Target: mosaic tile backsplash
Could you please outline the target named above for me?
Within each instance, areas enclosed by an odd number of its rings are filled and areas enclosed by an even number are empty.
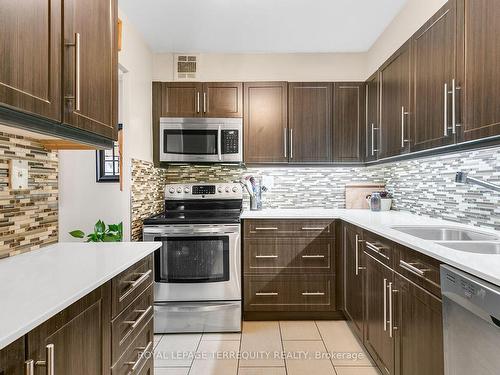
[[[156,191],[154,209],[163,209],[162,188],[167,183],[233,181],[249,175],[273,180],[273,186],[263,196],[263,208],[305,208],[309,207],[338,208],[345,208],[345,183],[362,182],[385,183],[387,188],[394,196],[393,209],[411,211],[416,214],[440,218],[500,230],[500,194],[473,185],[459,185],[454,182],[454,176],[457,171],[469,172],[472,176],[500,184],[500,147],[493,148],[397,162],[375,166],[363,167],[252,167],[246,168],[223,165],[172,165],[166,170],[154,168],[152,164],[136,161],[132,164],[141,164],[148,167],[140,170],[144,173],[160,173],[163,177],[154,179],[161,183],[158,188],[143,187],[139,189]],[[248,208],[249,201],[246,195],[243,207]],[[144,213],[144,217],[150,216]]]
[[[56,242],[58,238],[58,159],[57,152],[51,152],[44,149],[42,145],[35,140],[25,137],[0,132],[0,258],[6,257],[29,251]],[[11,159],[28,161],[28,189],[14,190],[9,188],[9,163]]]

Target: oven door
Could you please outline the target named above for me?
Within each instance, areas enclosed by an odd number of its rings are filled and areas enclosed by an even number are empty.
[[[241,263],[240,248],[240,224],[214,225],[197,224],[199,225],[179,225],[153,228],[145,227],[145,235],[149,240],[162,241],[162,247],[155,252],[155,301],[189,301],[212,300],[239,300],[241,296],[241,274],[240,267]]]

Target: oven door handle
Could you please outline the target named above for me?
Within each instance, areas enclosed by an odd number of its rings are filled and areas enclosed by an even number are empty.
[[[226,234],[239,234],[239,227],[235,228],[211,229],[194,229],[178,230],[180,229],[174,230],[168,230],[164,228],[158,228],[144,227],[144,234],[156,234],[165,237],[189,236],[198,235]]]

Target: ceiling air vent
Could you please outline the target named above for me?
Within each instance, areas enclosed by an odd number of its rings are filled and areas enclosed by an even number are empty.
[[[188,55],[181,54],[175,55],[176,77],[177,80],[195,80],[198,78],[199,62],[199,55]]]

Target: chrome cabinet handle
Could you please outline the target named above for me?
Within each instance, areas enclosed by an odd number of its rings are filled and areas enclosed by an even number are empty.
[[[383,313],[384,327],[384,331],[387,331],[387,280],[385,277],[383,280],[383,302],[384,306]]]
[[[271,231],[278,230],[278,228],[276,227],[256,227],[255,230],[260,231]]]
[[[323,255],[319,255],[320,254],[316,255],[303,255],[300,257],[308,259],[309,258],[325,258],[325,256]]]
[[[410,141],[407,139],[405,139],[405,115],[407,115],[410,113],[405,111],[405,107],[403,105],[401,108],[401,148],[404,148],[406,143]]]
[[[73,96],[67,96],[64,98],[74,100],[75,106],[75,111],[79,111],[81,107],[80,95],[81,89],[81,64],[80,53],[81,49],[80,38],[80,33],[75,33],[74,42],[70,43],[65,43],[65,46],[70,47],[75,47],[75,83],[74,92]]]
[[[140,277],[133,281],[124,281],[131,284],[129,288],[119,299],[119,302],[121,302],[126,298],[139,286],[146,280],[147,280],[152,272],[151,268],[150,270],[140,274],[139,273]]]
[[[286,127],[282,130],[284,130],[284,136],[283,140],[284,150],[284,157],[286,158],[288,156],[287,153],[287,129]]]
[[[130,371],[128,374],[132,374],[139,368],[142,361],[141,362],[142,357],[147,359],[148,357],[143,355],[143,353],[148,352],[150,352],[153,345],[153,342],[150,341],[146,347],[139,347],[135,349],[141,351],[138,355],[138,359],[136,361],[130,362],[125,362],[126,365],[131,366]]]
[[[304,296],[323,296],[326,294],[323,292],[302,292],[301,294]]]
[[[377,153],[378,151],[378,149],[375,149],[375,130],[379,131],[379,128],[376,128],[373,122],[371,125],[371,155],[374,156],[376,151]]]
[[[444,114],[443,119],[444,125],[443,132],[444,136],[448,136],[448,110],[447,106],[448,92],[448,87],[447,83],[444,83]]]
[[[356,242],[355,247],[355,275],[358,276],[359,274],[359,270],[361,269],[359,266],[359,243],[362,242],[359,238],[359,236],[360,235],[356,234],[355,239]]]
[[[279,294],[276,292],[258,292],[254,294],[257,296],[276,296]]]
[[[415,268],[415,263],[408,263],[402,260],[400,260],[400,266],[404,269],[420,277],[424,277],[426,271],[429,271],[426,269],[420,269],[416,267]]]
[[[293,159],[293,128],[291,128],[290,131],[290,159]]]
[[[131,321],[124,321],[121,323],[126,324],[130,324],[132,330],[136,328],[146,317],[153,308],[153,306],[149,306],[147,309],[143,310],[135,310],[133,311],[137,313],[141,313],[141,314],[137,320]]]
[[[301,227],[301,230],[306,231],[314,231],[323,230],[326,228],[322,227]]]
[[[46,367],[46,375],[55,375],[55,361],[54,344],[48,344],[46,347],[46,359],[42,361],[35,361],[31,359],[25,362],[24,371],[26,375],[34,375],[34,371],[35,367]]]
[[[256,255],[255,258],[261,259],[274,258],[278,258],[278,255]]]
[[[390,259],[387,255],[383,254],[382,250],[384,249],[380,248],[373,244],[367,241],[365,242],[367,247],[368,248],[375,252],[379,255],[383,257],[388,260]]]
[[[207,95],[205,91],[203,94],[203,112],[206,113],[207,111]]]
[[[200,113],[200,92],[197,92],[197,111],[195,112]]]
[[[452,100],[452,134],[456,134],[456,128],[461,126],[461,124],[457,123],[456,108],[456,91],[461,89],[461,87],[456,85],[456,80],[452,78],[452,86],[451,90]]]
[[[393,338],[392,337],[393,335],[393,317],[392,298],[392,292],[393,294],[392,286],[392,282],[389,282],[388,285],[388,290],[389,310],[389,337]]]

